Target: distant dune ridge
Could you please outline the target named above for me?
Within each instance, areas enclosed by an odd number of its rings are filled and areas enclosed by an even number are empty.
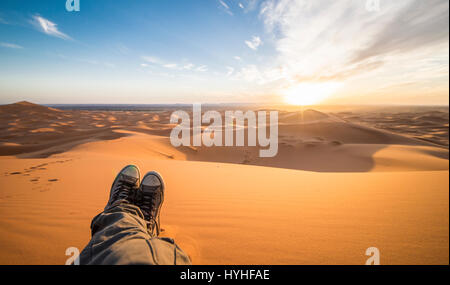
[[[7,105],[0,105],[0,112],[4,113],[8,113],[12,114],[20,112],[26,112],[29,114],[33,114],[37,112],[38,112],[42,115],[47,115],[51,113],[60,113],[64,111],[61,111],[61,110],[43,106],[41,105],[35,104],[25,101],[21,101],[16,103]]]
[[[88,242],[90,219],[105,205],[111,181],[124,164],[135,163],[144,171],[159,170],[167,180],[167,196],[162,215],[164,234],[175,238],[190,255],[195,263],[268,264],[365,264],[365,248],[379,246],[384,264],[448,264],[448,168],[448,111],[436,110],[357,111],[279,110],[279,152],[274,158],[261,158],[258,154],[259,147],[173,147],[168,138],[174,125],[169,123],[172,110],[161,108],[148,111],[59,110],[26,102],[0,106],[0,264],[64,264],[66,247],[75,246],[81,248]],[[267,235],[274,231],[279,234]]]
[[[332,172],[380,170],[384,167],[375,167],[374,154],[393,145],[404,145],[404,149],[411,153],[428,153],[430,160],[436,159],[432,170],[446,169],[446,162],[440,159],[448,159],[448,139],[446,147],[440,147],[431,139],[422,139],[433,135],[432,131],[427,135],[420,134],[420,139],[353,123],[338,116],[309,109],[302,111],[280,111],[279,116],[279,154],[273,159],[260,159],[256,147],[184,147],[170,149],[174,154],[181,151],[184,155],[182,159],[206,161],[238,163],[295,169]],[[44,158],[57,153],[62,153],[77,145],[96,140],[111,140],[130,135],[127,131],[159,136],[168,137],[174,125],[170,124],[171,111],[158,110],[154,112],[114,111],[90,111],[68,110],[63,111],[26,102],[20,102],[13,104],[0,106],[0,118],[2,122],[2,133],[0,137],[0,155],[13,155],[23,158]],[[408,170],[410,163],[409,159],[399,159],[386,166],[390,169]],[[421,117],[428,121],[437,115],[420,115],[415,118]],[[166,147],[171,148],[169,140],[165,140]],[[446,124],[444,115],[440,124]],[[411,169],[416,170],[424,169],[416,166]],[[317,159],[324,155],[329,159]],[[429,170],[428,163],[424,170]],[[416,126],[416,132],[421,132]],[[383,116],[380,120],[386,120]]]

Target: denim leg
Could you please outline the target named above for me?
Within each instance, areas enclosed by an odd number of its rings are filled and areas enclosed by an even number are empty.
[[[136,206],[122,201],[106,209],[92,220],[91,226],[92,236],[91,240],[80,255],[80,264],[111,264],[115,265],[122,264],[145,264],[149,265],[166,264],[190,264],[190,259],[175,243],[172,239],[168,238],[151,237],[147,229],[147,224],[140,209]]]

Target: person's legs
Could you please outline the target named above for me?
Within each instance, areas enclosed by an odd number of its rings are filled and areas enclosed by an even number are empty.
[[[144,178],[141,185],[139,185],[139,170],[134,166],[127,166],[117,176],[111,189],[110,199],[104,211],[95,217],[91,223],[92,239],[80,255],[80,264],[190,264],[189,258],[170,238],[159,238],[159,214],[163,200],[164,184],[160,175],[154,172],[148,173]]]

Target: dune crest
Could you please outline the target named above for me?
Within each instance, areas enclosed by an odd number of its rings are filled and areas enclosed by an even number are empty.
[[[22,113],[22,112],[26,114],[27,113],[34,112],[53,113],[57,112],[60,113],[64,111],[57,109],[44,106],[26,101],[21,101],[12,104],[4,105],[0,105],[0,113],[18,113],[16,112]]]

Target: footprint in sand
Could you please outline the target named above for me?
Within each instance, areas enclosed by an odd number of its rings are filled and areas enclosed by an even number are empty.
[[[49,182],[54,182],[58,181],[58,179],[48,179]]]
[[[329,143],[334,146],[338,146],[342,145],[342,142],[338,141],[333,141]]]
[[[45,170],[47,169],[43,167],[48,165],[48,163],[43,163],[45,164],[42,164],[35,166],[30,167],[28,171],[27,169],[27,172],[30,172],[34,170]]]
[[[60,160],[52,162],[52,163],[56,164],[57,163],[63,163],[68,162],[74,160],[72,159],[68,159],[64,160]]]
[[[308,142],[303,145],[308,148],[313,148],[318,146],[318,142]]]

